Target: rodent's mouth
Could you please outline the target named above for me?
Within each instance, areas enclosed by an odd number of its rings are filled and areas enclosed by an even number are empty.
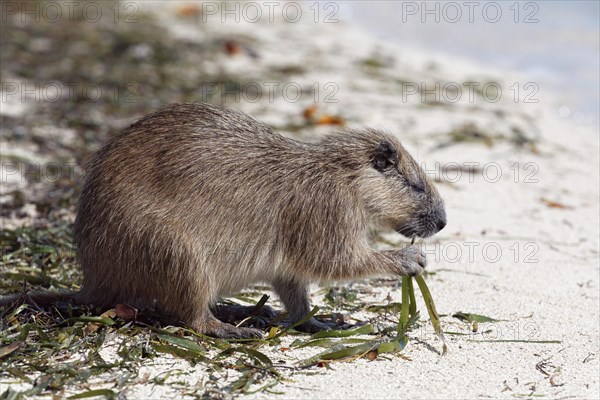
[[[410,222],[402,226],[396,227],[395,231],[408,238],[418,237],[421,238],[427,238],[434,235],[445,227],[446,223],[445,212],[441,218],[437,218],[435,222],[430,218],[426,218],[418,219],[417,222]]]
[[[418,237],[423,238],[431,236],[433,234],[428,234],[421,231],[414,227],[410,226],[405,226],[401,227],[396,227],[395,231],[408,238]]]

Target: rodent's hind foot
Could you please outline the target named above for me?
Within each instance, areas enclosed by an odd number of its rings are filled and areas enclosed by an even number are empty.
[[[238,327],[226,323],[222,323],[222,326],[214,328],[206,332],[207,335],[212,337],[226,339],[259,339],[263,337],[263,333],[261,330],[254,328],[242,327]]]
[[[231,305],[217,305],[211,308],[212,314],[219,320],[226,323],[234,324],[247,319],[249,320],[243,325],[248,325],[259,328],[263,328],[267,327],[270,321],[275,318],[278,314],[274,309],[264,304],[258,311],[255,306]]]
[[[215,317],[211,315],[207,318],[202,318],[193,323],[191,327],[199,332],[212,337],[226,339],[258,339],[263,337],[263,333],[260,329],[245,327],[238,327],[228,323],[222,322],[215,318]]]

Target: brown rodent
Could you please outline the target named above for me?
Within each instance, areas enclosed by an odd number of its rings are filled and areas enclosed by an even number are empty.
[[[394,136],[372,129],[342,131],[328,135],[314,143],[304,143],[281,136],[265,125],[241,113],[208,104],[173,104],[147,115],[114,137],[91,158],[81,196],[73,232],[84,277],[81,291],[74,293],[31,293],[32,298],[45,303],[60,299],[109,308],[121,303],[174,316],[199,332],[218,337],[256,337],[262,333],[257,329],[232,326],[215,318],[211,310],[219,296],[235,292],[255,282],[269,282],[286,306],[290,322],[298,321],[309,312],[308,284],[313,281],[354,279],[379,274],[412,275],[421,273],[426,261],[423,253],[414,246],[388,251],[376,251],[368,245],[368,235],[372,227],[391,228],[408,237],[429,237],[447,224],[443,202],[430,180]],[[332,326],[312,318],[296,329],[312,332]]]

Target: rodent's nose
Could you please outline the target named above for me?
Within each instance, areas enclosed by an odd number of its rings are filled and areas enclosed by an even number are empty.
[[[446,221],[444,218],[443,220],[439,220],[437,224],[437,226],[438,232],[442,230],[446,225]]]
[[[447,224],[446,215],[444,211],[439,217],[436,225],[438,232],[442,230]]]

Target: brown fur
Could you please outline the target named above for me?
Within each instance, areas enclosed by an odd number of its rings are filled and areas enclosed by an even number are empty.
[[[291,321],[298,321],[309,311],[308,284],[313,281],[353,279],[378,274],[419,274],[425,265],[425,256],[414,247],[384,252],[374,251],[367,242],[369,229],[374,225],[395,229],[407,236],[430,236],[443,227],[445,220],[443,203],[434,187],[414,160],[393,136],[371,129],[334,133],[315,143],[305,143],[286,138],[248,116],[220,107],[203,104],[176,104],[167,106],[141,119],[113,138],[92,157],[82,193],[74,233],[84,277],[82,290],[74,295],[74,301],[106,308],[122,303],[176,316],[199,332],[222,337],[250,337],[259,334],[256,330],[235,327],[217,320],[209,311],[219,296],[237,291],[252,283],[263,281],[271,283],[289,311]],[[300,328],[311,331],[327,328],[325,324],[312,319]]]

